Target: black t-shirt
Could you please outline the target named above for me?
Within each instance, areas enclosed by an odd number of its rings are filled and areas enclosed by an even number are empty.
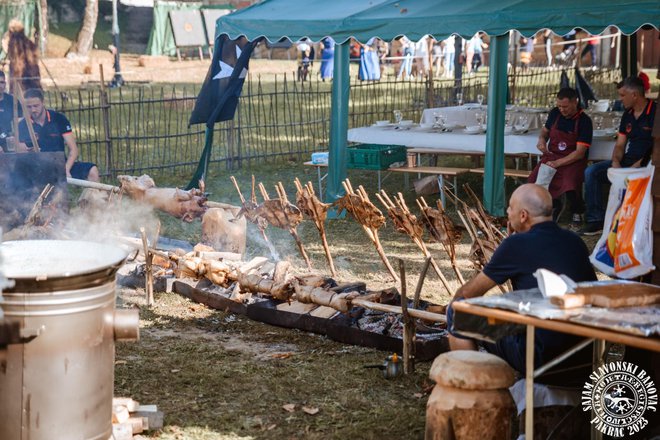
[[[562,115],[556,106],[549,114],[545,126],[549,131],[557,120],[557,129],[566,133],[573,133],[576,129],[576,121],[577,123],[577,131],[578,133],[577,144],[588,148],[592,144],[593,130],[593,126],[591,118],[581,109],[578,109],[578,112],[570,118],[566,118]]]
[[[628,167],[632,165],[640,159],[642,159],[642,166],[645,166],[650,160],[653,144],[652,130],[657,106],[655,102],[648,100],[646,107],[638,118],[635,118],[633,109],[628,110],[623,114],[618,133],[627,137],[627,147],[621,162],[622,167]]]
[[[33,128],[41,150],[45,152],[51,152],[64,151],[65,144],[62,136],[72,132],[71,125],[67,118],[62,114],[53,110],[46,110],[46,118],[43,125],[39,125],[33,121]],[[22,120],[19,124],[19,141],[25,143],[29,148],[33,148],[26,121]]]
[[[565,275],[577,282],[596,280],[596,275],[589,261],[589,252],[585,244],[579,236],[572,232],[561,228],[555,222],[547,221],[533,226],[528,232],[511,235],[502,242],[496,250],[488,264],[483,269],[484,274],[500,285],[510,279],[515,290],[528,289],[537,287],[537,282],[532,273],[540,268],[544,268],[556,273]]]

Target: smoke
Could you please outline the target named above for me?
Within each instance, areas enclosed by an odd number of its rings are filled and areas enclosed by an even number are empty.
[[[155,237],[159,225],[158,220],[150,206],[143,203],[138,203],[128,198],[118,198],[115,194],[108,200],[109,196],[108,192],[86,188],[80,196],[77,207],[72,209],[69,215],[64,218],[60,227],[56,229],[56,238],[78,240],[83,240],[117,245],[122,244],[118,238],[128,236],[139,236],[141,227],[145,228],[148,237]]]

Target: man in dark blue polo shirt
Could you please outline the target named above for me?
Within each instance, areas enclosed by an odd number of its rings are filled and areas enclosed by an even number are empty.
[[[559,274],[564,274],[577,282],[596,280],[596,275],[589,261],[589,252],[585,244],[579,236],[572,232],[561,228],[552,220],[552,197],[546,189],[535,184],[525,184],[517,188],[511,196],[507,212],[511,234],[499,246],[483,270],[458,290],[452,301],[481,296],[497,285],[511,280],[514,290],[528,289],[537,287],[537,282],[533,275],[538,268],[544,268]],[[535,329],[535,367],[541,366],[578,343],[581,339],[572,335],[540,329]],[[525,334],[514,334],[500,339],[494,344],[486,344],[486,350],[503,358],[515,369],[523,374],[525,373]],[[447,312],[448,328],[450,332],[449,342],[452,350],[476,349],[476,343],[472,340],[453,334],[453,310],[450,303]],[[572,366],[580,364],[581,358],[564,361]],[[582,356],[591,357],[590,352],[583,350]],[[567,364],[561,363],[558,368],[562,368]]]
[[[69,150],[65,166],[67,177],[71,177],[98,182],[100,180],[98,169],[95,164],[87,162],[75,162],[78,155],[78,148],[68,119],[62,114],[53,110],[46,109],[44,105],[44,99],[42,91],[38,89],[28,89],[24,95],[26,108],[29,113],[40,150],[46,152],[65,151],[65,144]],[[19,124],[19,146],[16,152],[29,152],[33,146],[26,120],[24,118]]]
[[[646,98],[643,81],[638,77],[628,77],[618,85],[618,93],[623,105],[626,110],[623,114],[612,156],[612,160],[599,162],[588,167],[585,172],[586,223],[580,232],[584,235],[596,235],[602,232],[603,225],[606,209],[606,205],[602,194],[603,186],[609,183],[607,176],[607,171],[609,167],[619,168],[638,167],[645,166],[649,163],[653,146],[652,128],[656,110],[656,103]]]
[[[4,72],[0,70],[0,144],[1,152],[5,152],[14,149],[14,135],[12,126],[14,115],[14,97],[6,92],[6,77]],[[18,117],[23,116],[18,108]],[[9,141],[10,147],[8,150],[7,145]]]

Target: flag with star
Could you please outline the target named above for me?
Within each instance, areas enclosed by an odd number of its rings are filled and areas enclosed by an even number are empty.
[[[216,40],[211,66],[200,91],[190,118],[189,125],[201,123],[205,123],[210,127],[216,122],[229,120],[233,119],[243,85],[248,72],[248,65],[251,54],[258,41],[249,41],[243,37],[236,40],[230,40],[227,35],[221,35]]]
[[[204,148],[196,171],[186,189],[199,188],[199,181],[206,178],[213,142],[213,127],[216,122],[230,120],[234,118],[240,94],[248,72],[249,59],[254,48],[260,40],[249,41],[243,37],[231,41],[227,35],[220,35],[216,40],[212,62],[197,99],[189,121],[189,125],[206,123],[206,139]]]

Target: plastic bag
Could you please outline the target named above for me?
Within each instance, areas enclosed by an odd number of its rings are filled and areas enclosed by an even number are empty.
[[[645,274],[656,268],[652,265],[653,239],[651,228],[653,206],[650,192],[654,170],[654,166],[650,165],[645,168],[608,168],[608,178],[612,184],[609,196],[603,233],[590,257],[591,263],[599,270],[607,275],[622,278],[631,279]]]
[[[537,173],[536,184],[548,190],[557,169],[543,163],[541,163],[539,169]]]

